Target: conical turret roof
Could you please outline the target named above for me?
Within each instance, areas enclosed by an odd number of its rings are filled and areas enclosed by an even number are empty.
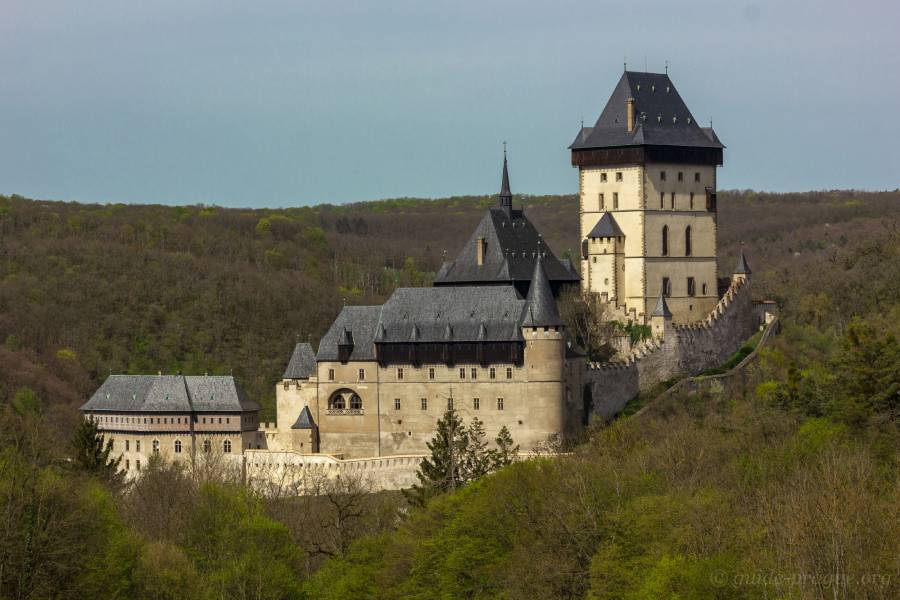
[[[668,306],[665,297],[661,290],[656,306],[651,314],[651,317],[656,317],[661,316],[665,318],[670,318],[673,316]]]
[[[534,272],[523,312],[523,320],[522,325],[528,327],[551,326],[558,326],[564,324],[559,314],[553,294],[543,266],[542,256],[539,254],[535,263]]]
[[[743,250],[741,250],[738,259],[737,263],[735,267],[734,274],[741,274],[750,275],[752,272],[746,260]]]

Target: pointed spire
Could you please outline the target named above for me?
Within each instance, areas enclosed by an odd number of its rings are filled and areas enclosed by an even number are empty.
[[[338,343],[339,346],[352,346],[353,342],[352,333],[344,327],[342,330]]]
[[[543,257],[538,254],[525,305],[522,325],[528,327],[551,326],[559,326],[563,324],[559,314],[553,294],[543,266]]]
[[[290,429],[313,429],[315,426],[314,420],[308,407],[309,406],[304,406],[295,422]]]
[[[502,175],[501,190],[499,196],[499,205],[508,213],[512,210],[512,194],[510,190],[506,148],[506,143],[504,140],[503,168]]]
[[[747,262],[744,254],[743,249],[741,249],[737,263],[735,267],[734,274],[750,275],[752,272]]]
[[[671,318],[672,315],[666,301],[665,296],[662,291],[661,291],[655,308],[650,316],[653,317],[658,317]]]

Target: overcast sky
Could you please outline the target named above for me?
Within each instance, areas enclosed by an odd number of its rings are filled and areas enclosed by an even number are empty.
[[[698,121],[712,124],[727,147],[719,187],[785,191],[832,188],[894,189],[900,185],[900,4],[894,0],[729,2],[724,0],[639,1],[377,1],[80,0],[0,0],[0,192],[63,200],[277,207],[395,197],[495,193],[499,187],[502,140],[508,140],[513,193],[573,193],[578,183],[566,149],[582,121],[594,122],[628,61],[629,69],[661,72],[667,59],[673,81]]]

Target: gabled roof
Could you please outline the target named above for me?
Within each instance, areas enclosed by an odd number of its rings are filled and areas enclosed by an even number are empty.
[[[558,326],[564,324],[561,319],[548,281],[543,266],[543,259],[539,256],[535,262],[535,268],[525,305],[523,310],[522,325],[528,327]]]
[[[624,234],[611,213],[606,212],[601,217],[596,224],[587,237],[592,238],[624,237]]]
[[[735,267],[734,274],[743,274],[750,275],[752,272],[746,260],[743,250],[741,250],[738,259],[737,263]]]
[[[137,375],[111,375],[80,409],[85,411],[162,412],[233,412],[258,411],[260,407],[257,403],[247,399],[231,376]]]
[[[370,361],[375,360],[374,347],[374,339],[381,306],[345,306],[321,340],[316,358],[320,361],[335,361],[339,360],[338,346],[341,341],[350,341],[353,346],[348,360],[355,361]]]
[[[582,127],[570,147],[572,150],[643,145],[718,148],[724,147],[711,128],[701,128],[687,107],[667,74],[625,71],[612,93],[604,109],[593,127]],[[634,98],[634,130],[629,132],[627,126],[627,101]]]
[[[283,379],[307,379],[316,374],[316,357],[311,345],[308,343],[297,343],[289,362],[283,375]]]
[[[309,406],[304,406],[295,422],[291,427],[291,429],[313,429],[315,426],[314,420],[308,407]]]
[[[650,316],[652,317],[657,316],[661,316],[666,318],[670,318],[673,316],[667,304],[664,294],[661,291],[657,301],[656,306]]]
[[[384,327],[385,333],[378,343],[506,341],[520,340],[519,320],[525,301],[520,298],[512,286],[450,286],[426,288],[398,288],[382,307],[379,324]]]

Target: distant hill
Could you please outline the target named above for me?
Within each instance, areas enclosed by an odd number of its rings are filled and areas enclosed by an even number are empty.
[[[491,195],[430,200],[405,198],[338,206],[331,205],[273,210],[228,209],[208,206],[100,205],[29,200],[18,196],[0,196],[0,399],[8,400],[20,386],[30,386],[71,420],[74,410],[110,372],[233,373],[247,392],[264,405],[264,419],[273,418],[274,387],[297,339],[317,341],[343,305],[381,302],[397,286],[428,285],[444,255],[454,256],[493,199]],[[841,191],[777,194],[735,191],[720,193],[718,238],[721,274],[728,274],[741,242],[758,277],[759,289],[788,304],[793,300],[788,287],[808,284],[825,261],[836,261],[843,251],[900,220],[900,194]],[[578,207],[575,195],[517,197],[557,255],[578,252]],[[840,310],[853,311],[852,295],[835,299]]]

